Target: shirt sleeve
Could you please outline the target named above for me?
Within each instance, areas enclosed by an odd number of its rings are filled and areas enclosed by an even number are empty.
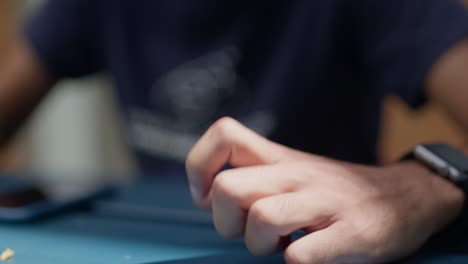
[[[70,77],[79,77],[96,72],[100,70],[97,53],[97,32],[92,5],[92,1],[80,0],[47,0],[37,11],[26,24],[25,31],[25,36],[26,40],[41,62],[48,70],[51,74],[57,78]]]
[[[468,37],[468,12],[459,0],[399,0],[385,1],[363,0],[354,3],[359,3],[356,12],[358,24],[358,32],[361,36],[360,46],[362,50],[364,67],[372,78],[373,85],[379,88],[383,94],[395,94],[399,96],[412,106],[417,106],[425,101],[424,88],[424,82],[429,71],[438,58],[458,42]]]

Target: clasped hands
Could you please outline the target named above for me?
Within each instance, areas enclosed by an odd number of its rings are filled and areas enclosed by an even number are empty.
[[[199,207],[212,210],[214,225],[219,234],[226,238],[244,237],[247,248],[255,255],[268,255],[284,249],[284,259],[289,264],[324,263],[383,263],[404,257],[415,251],[432,235],[453,221],[461,210],[465,196],[457,187],[415,162],[401,162],[386,166],[368,166],[339,161],[294,150],[267,140],[230,118],[223,118],[216,122],[193,147],[186,160],[186,167],[193,199]],[[290,234],[297,230],[305,231],[305,235],[291,242]],[[227,163],[233,168],[220,171]]]

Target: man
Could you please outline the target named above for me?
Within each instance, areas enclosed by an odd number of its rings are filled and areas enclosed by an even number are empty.
[[[168,173],[180,173],[181,164],[193,143],[213,121],[223,116],[231,116],[247,125],[250,130],[229,118],[222,119],[210,128],[191,151],[186,163],[194,201],[203,208],[212,205],[216,229],[226,237],[245,235],[247,247],[255,254],[262,255],[285,249],[285,257],[288,263],[317,263],[340,262],[350,263],[383,262],[400,258],[417,249],[432,235],[451,223],[461,210],[465,196],[461,190],[415,162],[403,162],[384,167],[375,166],[375,147],[381,99],[388,93],[397,94],[413,106],[421,105],[427,96],[438,100],[455,118],[468,127],[467,110],[463,100],[467,97],[468,44],[462,41],[468,36],[468,15],[458,0],[373,1],[369,0],[289,1],[126,1],[50,0],[28,25],[24,40],[12,55],[0,78],[0,123],[4,140],[32,110],[54,82],[63,77],[77,77],[103,70],[111,73],[115,81],[128,137],[143,170],[156,170]],[[302,228],[307,235],[290,244],[288,234]],[[234,167],[215,176],[226,163]],[[277,142],[272,143],[250,129]]]

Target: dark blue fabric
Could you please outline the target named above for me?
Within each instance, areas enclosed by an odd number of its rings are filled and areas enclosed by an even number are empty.
[[[115,80],[121,111],[126,123],[130,127],[136,116],[141,122],[174,132],[199,136],[217,118],[228,115],[242,120],[251,113],[268,113],[272,122],[274,129],[264,134],[270,138],[283,144],[306,151],[360,163],[374,163],[376,159],[376,143],[382,97],[387,94],[397,94],[414,107],[424,101],[423,87],[424,79],[431,66],[443,52],[468,35],[468,14],[458,0],[405,0],[385,1],[363,0],[353,1],[339,0],[255,1],[235,0],[224,1],[210,0],[196,1],[50,0],[28,24],[26,32],[27,39],[42,61],[56,77],[76,77],[99,71],[108,71]],[[173,78],[168,73],[174,70],[181,76],[201,67],[209,61],[222,61],[225,57],[232,58],[221,68],[208,66],[208,71],[199,74],[221,76],[225,87],[212,111],[205,111],[203,118],[190,108],[184,109],[183,115],[171,111],[171,90],[160,92],[157,87],[173,87],[165,84],[179,81],[179,75]],[[180,169],[181,159],[174,163],[169,156],[148,146],[137,132],[141,126],[128,131],[129,143],[133,145],[143,169],[155,170],[167,167]],[[195,79],[188,84],[199,89],[212,83],[196,85],[206,80],[195,74]],[[238,75],[233,83],[228,72],[231,66]],[[165,149],[177,148],[178,139],[171,143],[166,142]],[[191,98],[184,98],[189,106],[198,102]],[[199,104],[212,103],[203,95]],[[221,55],[203,56],[219,50]],[[231,84],[236,91],[229,90]]]

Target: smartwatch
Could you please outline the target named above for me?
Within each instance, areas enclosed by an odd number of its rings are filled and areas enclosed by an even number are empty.
[[[403,158],[405,160],[412,159],[417,160],[441,176],[463,189],[464,193],[468,193],[468,157],[462,152],[446,144],[419,144],[412,151]]]

